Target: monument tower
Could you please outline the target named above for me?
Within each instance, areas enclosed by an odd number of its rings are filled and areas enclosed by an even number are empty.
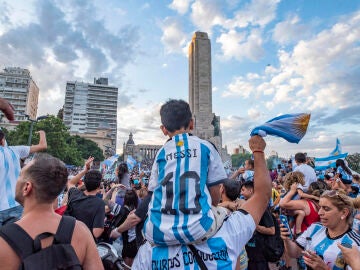
[[[189,102],[195,123],[193,133],[197,136],[203,139],[208,140],[214,143],[220,153],[222,152],[222,139],[220,127],[220,117],[215,115],[212,111],[212,81],[211,58],[211,45],[207,33],[198,31],[193,35],[191,43],[189,47]]]

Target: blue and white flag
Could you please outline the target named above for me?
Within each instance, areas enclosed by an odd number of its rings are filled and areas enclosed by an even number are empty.
[[[317,171],[320,171],[325,170],[329,168],[335,168],[336,166],[336,160],[339,159],[345,159],[348,154],[349,153],[345,153],[343,154],[336,155],[320,158],[315,158],[315,168],[313,168]]]
[[[127,161],[126,161],[129,171],[133,170],[134,166],[138,163],[137,162],[133,157],[129,155],[127,158]]]
[[[310,119],[311,115],[304,113],[300,113],[298,114],[288,114],[279,116],[268,121],[262,125],[257,127],[251,131],[250,136],[259,135],[263,137],[267,135],[272,135],[277,136],[283,138],[289,142],[294,143],[298,143],[303,137],[306,133],[307,129]]]
[[[335,149],[331,152],[330,153],[329,155],[331,156],[335,156],[340,154],[342,153],[342,149],[341,144],[339,139],[337,137],[336,141],[336,145]]]

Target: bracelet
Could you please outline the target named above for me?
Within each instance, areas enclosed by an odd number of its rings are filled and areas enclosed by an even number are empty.
[[[263,153],[264,155],[264,151],[260,150],[254,150],[253,153]]]

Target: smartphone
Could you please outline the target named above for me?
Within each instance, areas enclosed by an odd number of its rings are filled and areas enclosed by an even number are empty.
[[[284,215],[280,215],[279,217],[281,224],[283,224],[287,229],[290,234],[289,237],[291,239],[293,239],[293,237],[288,221],[286,216]]]

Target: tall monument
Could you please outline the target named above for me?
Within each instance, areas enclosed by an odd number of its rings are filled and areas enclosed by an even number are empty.
[[[222,138],[220,126],[220,117],[215,115],[212,111],[212,80],[211,57],[211,45],[207,33],[198,31],[193,35],[191,43],[189,46],[189,102],[195,123],[194,129],[193,133],[203,139],[213,142],[223,157],[225,156],[222,153]]]

